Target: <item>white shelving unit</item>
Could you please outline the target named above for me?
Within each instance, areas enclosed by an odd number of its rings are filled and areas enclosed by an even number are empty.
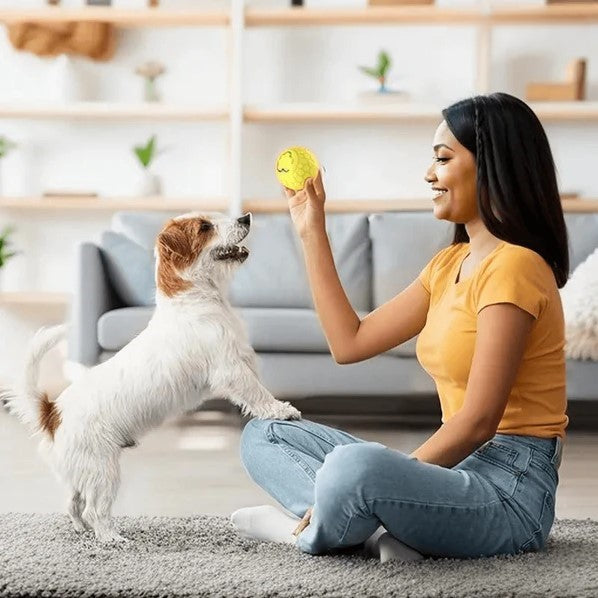
[[[286,212],[286,202],[282,200],[243,198],[241,176],[243,123],[339,122],[360,123],[436,121],[439,117],[441,106],[416,104],[370,105],[357,103],[340,105],[309,104],[243,105],[242,60],[244,30],[253,27],[302,27],[364,25],[469,25],[477,29],[476,92],[487,93],[490,87],[490,64],[491,34],[494,27],[541,24],[582,24],[598,22],[598,5],[586,4],[496,7],[487,4],[475,9],[451,9],[432,6],[371,7],[362,9],[316,9],[301,7],[278,9],[245,7],[244,0],[231,0],[230,10],[170,10],[161,8],[129,10],[106,7],[88,7],[77,9],[53,7],[25,10],[0,10],[0,23],[78,21],[110,22],[120,28],[155,27],[226,27],[229,33],[229,106],[199,106],[152,104],[79,103],[70,105],[0,104],[0,119],[49,119],[125,121],[201,121],[228,120],[229,155],[231,179],[228,197],[216,198],[0,198],[0,210],[80,210],[179,210],[196,209],[265,212]],[[542,121],[598,121],[598,102],[546,102],[529,104]],[[349,200],[335,199],[327,201],[327,210],[332,212],[370,210],[432,210],[430,199],[399,198],[395,200]],[[65,305],[69,298],[63,293],[24,292],[20,293],[0,293],[0,306],[29,305]],[[598,199],[576,199],[563,201],[565,211],[598,212]]]

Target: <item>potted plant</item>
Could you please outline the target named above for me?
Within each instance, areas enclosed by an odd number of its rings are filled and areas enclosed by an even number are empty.
[[[17,147],[17,145],[6,137],[4,136],[0,136],[0,196],[2,196],[2,169],[1,171],[2,163],[2,159],[13,149]]]
[[[378,62],[376,67],[358,66],[363,73],[376,79],[379,83],[379,89],[375,92],[362,92],[361,96],[366,99],[390,99],[394,100],[399,99],[399,96],[405,96],[404,92],[388,89],[386,85],[388,72],[392,64],[389,54],[385,51],[381,50],[378,55]]]
[[[156,174],[151,173],[149,169],[157,154],[156,147],[156,135],[152,135],[148,142],[142,146],[134,146],[134,151],[143,169],[143,173],[140,182],[138,193],[143,196],[161,195],[161,183],[159,178]]]
[[[10,237],[14,232],[14,228],[6,226],[0,233],[0,290],[2,286],[2,270],[7,261],[18,253],[11,249],[11,241]]]

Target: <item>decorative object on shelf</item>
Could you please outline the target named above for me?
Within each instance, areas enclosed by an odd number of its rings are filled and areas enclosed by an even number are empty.
[[[113,57],[116,47],[116,36],[114,26],[110,23],[86,21],[75,21],[71,22],[58,22],[44,23],[26,22],[7,24],[9,40],[17,50],[28,51],[42,57],[69,54],[81,55],[97,61],[107,61]]]
[[[359,66],[360,70],[367,75],[375,78],[380,84],[379,89],[375,92],[362,92],[359,94],[362,99],[371,100],[376,100],[381,99],[394,101],[407,99],[408,95],[404,92],[396,90],[391,90],[386,87],[387,74],[392,64],[389,54],[385,50],[380,50],[378,57],[378,63],[375,68],[363,66]]]
[[[139,185],[138,194],[142,196],[150,196],[161,195],[161,183],[159,177],[149,171],[149,167],[157,155],[156,148],[156,135],[153,135],[149,140],[145,146],[135,146],[134,151],[140,162],[143,168],[143,173]]]
[[[526,99],[532,101],[580,101],[585,99],[585,90],[587,63],[586,59],[580,58],[570,62],[567,67],[567,81],[563,83],[529,83],[526,87]]]
[[[87,0],[87,4],[93,6],[110,6],[111,4],[111,0]]]
[[[7,261],[19,253],[19,252],[12,249],[12,244],[11,237],[14,232],[14,228],[7,225],[0,233],[0,289],[2,285],[1,283],[2,269]]]
[[[295,146],[283,150],[279,155],[276,162],[275,173],[280,183],[286,187],[296,191],[303,189],[306,179],[317,176],[319,165],[316,156],[307,147]]]
[[[3,189],[2,182],[2,160],[11,150],[16,148],[17,144],[12,141],[4,136],[0,136],[0,196],[1,198]]]
[[[77,66],[72,57],[66,54],[61,54],[52,60],[48,72],[48,78],[45,97],[49,101],[68,104],[84,101],[88,99],[82,82],[77,72]]]
[[[302,7],[303,5],[303,0],[291,0],[291,6],[294,7]]]
[[[143,76],[145,81],[144,98],[146,102],[156,102],[160,101],[160,97],[156,90],[155,81],[157,77],[164,73],[166,70],[163,64],[155,61],[149,61],[136,68],[135,73]]]
[[[369,6],[392,6],[415,5],[430,5],[434,4],[434,0],[368,0]]]
[[[159,0],[148,0],[148,6],[151,8],[155,8],[159,7]]]

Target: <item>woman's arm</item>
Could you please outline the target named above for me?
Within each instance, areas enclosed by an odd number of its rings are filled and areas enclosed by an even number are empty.
[[[331,352],[336,362],[344,364],[357,362],[377,355],[408,340],[419,333],[425,324],[429,303],[429,294],[418,279],[395,297],[369,314],[361,321],[351,305],[338,276],[325,226],[324,204],[325,196],[319,171],[316,180],[308,179],[304,189],[296,193],[285,188],[293,221],[301,239],[310,287],[315,308]]]
[[[521,363],[534,319],[530,313],[509,302],[485,306],[478,314],[475,348],[463,405],[460,411],[449,420],[431,437],[411,455],[422,461],[452,468],[485,442],[494,436],[502,418]]]

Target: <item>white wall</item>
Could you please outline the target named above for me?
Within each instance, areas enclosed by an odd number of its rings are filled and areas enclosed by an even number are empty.
[[[243,93],[246,104],[293,102],[353,103],[358,92],[377,88],[375,83],[360,72],[356,65],[374,65],[379,50],[385,48],[394,59],[388,86],[408,89],[414,101],[444,105],[475,93],[476,35],[474,26],[416,26],[376,26],[251,28],[245,31]],[[130,148],[155,133],[166,152],[156,161],[155,172],[161,175],[166,196],[225,196],[230,192],[228,121],[199,123],[161,122],[10,121],[0,119],[0,132],[16,140],[20,148],[3,161],[2,172],[4,195],[35,196],[51,188],[92,190],[104,195],[132,196],[139,169]],[[428,187],[422,179],[432,154],[431,143],[437,122],[385,124],[245,124],[243,130],[243,197],[278,198],[282,194],[273,173],[274,157],[287,145],[302,144],[314,148],[325,168],[328,197],[358,198],[428,197]],[[165,103],[208,104],[228,103],[228,32],[222,28],[121,29],[116,54],[108,64],[75,59],[72,66],[90,101],[135,102],[141,99],[142,81],[132,70],[147,59],[160,59],[169,70],[158,82]],[[598,100],[598,46],[591,41],[598,38],[598,26],[509,26],[492,30],[491,91],[505,91],[523,97],[525,82],[563,79],[567,61],[580,56],[588,58],[588,100]],[[4,268],[4,290],[71,290],[75,247],[79,241],[98,239],[100,231],[109,225],[109,213],[0,211],[0,226],[8,221],[17,225],[16,245],[25,252]],[[576,124],[552,123],[545,126],[555,155],[562,190],[593,197],[598,195],[594,171],[597,123],[580,122]],[[54,82],[56,61],[14,51],[3,30],[0,34],[0,102],[45,100],[61,92]],[[42,322],[60,318],[60,312],[44,313],[0,308],[0,380],[10,380],[21,361],[27,335]],[[307,6],[365,6],[364,0],[308,0]],[[164,7],[204,6],[217,8],[225,3],[161,0]],[[41,5],[40,0],[0,0],[0,9]],[[260,6],[283,7],[286,1],[259,1]],[[121,0],[121,7],[144,4],[135,0]],[[64,6],[77,6],[82,2],[63,1]],[[457,4],[446,0],[437,4]]]

